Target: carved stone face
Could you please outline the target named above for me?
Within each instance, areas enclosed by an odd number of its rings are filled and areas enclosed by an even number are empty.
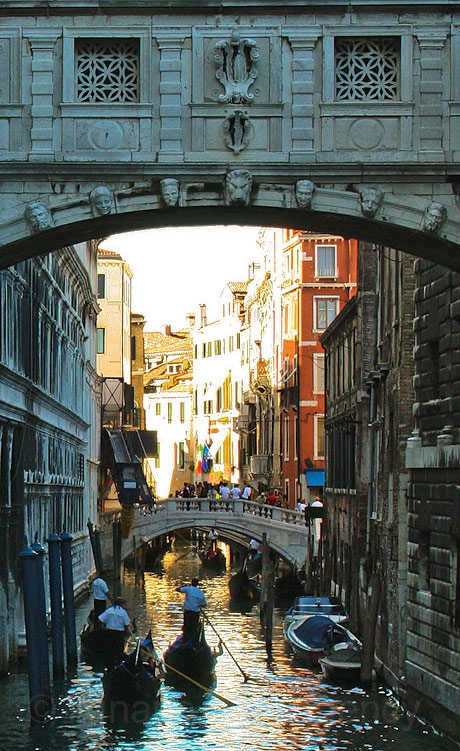
[[[366,216],[371,218],[375,216],[383,200],[383,192],[375,188],[364,188],[360,193],[361,207],[362,213]]]
[[[90,194],[90,200],[93,212],[102,215],[106,215],[112,212],[112,195],[108,188],[104,186],[97,186]]]
[[[422,227],[426,232],[435,233],[439,232],[447,217],[447,213],[445,207],[436,202],[432,202],[425,210],[422,221]]]
[[[42,202],[35,201],[28,204],[25,210],[25,218],[28,226],[31,232],[39,232],[50,228],[52,224],[51,216],[47,208]]]
[[[160,181],[160,187],[162,199],[164,203],[167,207],[174,207],[177,205],[179,197],[179,182],[174,178],[166,178]]]
[[[243,205],[248,206],[249,204],[252,185],[252,175],[248,170],[242,169],[239,169],[228,172],[225,179],[226,195],[227,204]]]
[[[312,181],[305,179],[303,179],[296,182],[295,189],[295,196],[297,204],[301,208],[310,208],[312,203],[313,198],[316,190],[316,187]]]

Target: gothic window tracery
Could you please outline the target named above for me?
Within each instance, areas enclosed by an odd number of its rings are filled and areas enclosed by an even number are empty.
[[[336,100],[360,101],[365,100],[374,100],[379,101],[398,100],[400,96],[400,50],[398,40],[389,38],[357,39],[336,39],[335,48],[335,68]]]
[[[105,103],[139,102],[139,67],[139,40],[125,39],[76,39],[75,56],[76,78],[76,98],[78,102]]]

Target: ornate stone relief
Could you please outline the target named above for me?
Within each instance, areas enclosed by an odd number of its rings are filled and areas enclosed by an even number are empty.
[[[300,208],[310,208],[313,200],[314,195],[316,191],[316,187],[313,182],[307,179],[301,179],[296,182],[295,187],[295,196],[297,204]]]
[[[255,65],[259,57],[259,51],[254,40],[247,38],[241,39],[238,29],[234,28],[230,40],[221,40],[216,43],[214,51],[214,60],[218,67],[216,78],[221,82],[225,89],[225,93],[219,95],[219,101],[226,103],[232,102],[237,103],[251,103],[255,94],[248,92],[249,88],[258,75]]]
[[[43,231],[50,228],[52,225],[52,218],[46,206],[42,203],[38,201],[33,201],[27,204],[24,215],[26,222],[31,233],[35,233]]]
[[[422,228],[423,230],[432,234],[437,234],[447,219],[447,209],[438,202],[432,202],[425,210],[422,219]]]
[[[162,200],[165,206],[169,208],[177,207],[179,198],[179,190],[180,188],[178,179],[173,178],[165,178],[160,181],[160,189]]]
[[[252,129],[248,114],[241,110],[235,110],[234,112],[227,115],[224,122],[223,127],[224,137],[226,145],[237,154],[246,148],[249,142]]]
[[[225,198],[227,205],[241,205],[248,206],[250,202],[252,185],[253,181],[252,174],[246,169],[237,169],[229,171],[226,175],[224,188]]]
[[[361,211],[366,217],[373,218],[376,214],[383,200],[383,192],[378,189],[372,187],[368,187],[360,191],[360,195]]]
[[[106,215],[111,213],[113,205],[113,201],[111,192],[106,186],[100,185],[92,190],[89,195],[90,204],[94,215]]]

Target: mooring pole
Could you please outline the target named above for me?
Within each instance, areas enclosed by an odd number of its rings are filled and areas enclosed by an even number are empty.
[[[363,631],[363,641],[361,667],[361,683],[368,685],[372,682],[372,673],[374,661],[375,643],[375,637],[379,604],[380,600],[381,586],[380,576],[374,572],[370,577],[368,588],[368,595],[366,611],[366,616]]]
[[[25,539],[25,545],[17,556],[21,559],[22,567],[22,581],[27,651],[29,694],[31,719],[38,722],[42,721],[46,715],[49,704],[44,701],[41,691],[41,671],[40,648],[36,633],[37,622],[36,618],[37,602],[37,592],[35,580],[35,559],[37,555],[27,544]]]
[[[46,603],[44,583],[44,560],[45,550],[38,541],[38,535],[36,535],[34,541],[30,547],[37,554],[34,560],[35,570],[35,580],[37,604],[36,619],[36,637],[39,645],[40,655],[41,690],[45,701],[47,700],[51,705],[51,693],[49,663],[49,652],[47,628]]]
[[[51,633],[53,665],[53,675],[61,678],[64,674],[64,643],[62,603],[61,562],[60,538],[56,533],[52,533],[47,540],[48,546],[49,568],[50,599],[51,611]]]
[[[74,593],[73,582],[72,557],[71,544],[73,537],[65,531],[61,535],[61,554],[62,574],[64,601],[64,611],[66,638],[67,667],[72,668],[76,666],[77,662],[77,649],[75,619]]]
[[[263,533],[263,537],[262,542],[263,546],[262,553],[262,582],[260,598],[260,619],[262,627],[264,631],[267,657],[271,660],[272,654],[272,637],[273,619],[274,597],[274,566],[271,557],[266,533]]]
[[[102,554],[100,535],[100,530],[95,527],[93,532],[94,536],[95,546],[95,562],[98,574],[100,574],[104,569]]]
[[[121,531],[121,521],[118,519],[113,522],[112,533],[113,531],[113,573],[114,579],[120,579],[121,571],[121,546],[122,542]]]

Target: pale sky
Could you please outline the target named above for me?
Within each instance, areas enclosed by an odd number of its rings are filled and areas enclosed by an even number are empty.
[[[187,313],[197,313],[199,304],[204,303],[211,307],[227,281],[247,281],[249,264],[259,256],[259,247],[256,242],[259,234],[259,227],[245,227],[229,226],[224,227],[192,227],[155,229],[110,236],[101,243],[102,248],[118,252],[129,265],[133,273],[132,284],[132,311],[144,315],[147,321],[144,331],[164,330],[165,324],[171,324],[173,330],[184,327],[187,323],[186,318]]]

